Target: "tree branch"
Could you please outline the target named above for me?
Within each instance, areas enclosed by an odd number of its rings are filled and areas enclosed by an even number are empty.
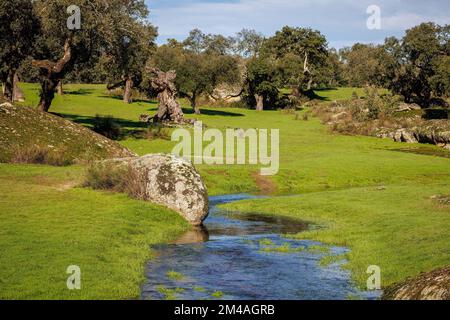
[[[71,59],[72,55],[71,54],[71,50],[70,41],[68,38],[65,42],[64,49],[64,53],[63,57],[56,62],[54,62],[47,60],[34,60],[32,61],[32,65],[41,69],[47,72],[47,74],[57,74],[61,73],[66,65]]]

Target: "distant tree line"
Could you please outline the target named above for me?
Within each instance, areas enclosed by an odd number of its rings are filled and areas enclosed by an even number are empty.
[[[428,106],[433,99],[440,97],[448,97],[450,93],[450,45],[449,40],[450,26],[441,26],[431,23],[425,23],[408,30],[402,40],[392,37],[386,39],[384,44],[376,45],[356,44],[352,47],[339,50],[340,67],[342,76],[340,84],[359,87],[368,85],[387,88],[391,90],[396,94],[403,96],[406,102],[415,102],[424,107]]]
[[[388,88],[395,94],[402,95],[407,102],[415,102],[426,107],[436,98],[449,96],[450,90],[449,26],[441,26],[431,23],[424,23],[407,31],[403,39],[389,38],[381,45],[356,44],[352,47],[339,50],[329,48],[326,38],[319,31],[308,28],[285,27],[268,38],[253,30],[244,29],[232,37],[202,33],[199,29],[192,30],[187,38],[182,41],[171,39],[161,46],[156,46],[157,28],[147,21],[149,12],[144,0],[2,0],[0,6],[0,76],[3,87],[3,96],[14,101],[18,78],[27,82],[41,82],[39,109],[48,111],[56,93],[62,93],[62,82],[105,83],[108,89],[122,88],[124,103],[131,103],[133,91],[138,90],[151,96],[150,74],[145,71],[154,68],[164,71],[174,70],[177,74],[175,85],[179,96],[188,100],[196,113],[200,112],[200,101],[206,98],[218,100],[224,97],[217,97],[217,89],[223,85],[230,89],[225,98],[241,97],[241,104],[259,110],[288,107],[291,102],[290,98],[306,98],[314,96],[314,89],[339,86],[374,86]],[[81,9],[82,17],[81,29],[70,30],[67,26],[68,8],[73,2]],[[287,99],[286,88],[290,92]]]

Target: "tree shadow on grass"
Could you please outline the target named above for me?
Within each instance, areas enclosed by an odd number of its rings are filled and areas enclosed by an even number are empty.
[[[147,103],[153,105],[158,105],[158,102],[153,100],[141,99],[132,98],[132,103]],[[123,97],[119,95],[100,95],[99,97],[101,98],[118,100],[123,101]],[[126,104],[124,103],[124,105],[128,105]]]
[[[304,93],[305,96],[312,100],[331,101],[327,98],[322,96],[320,96],[315,92],[336,91],[337,91],[337,88],[319,88],[321,89],[310,90]]]
[[[243,117],[244,115],[240,113],[231,112],[214,109],[201,109],[200,107],[201,115],[215,116],[219,116],[238,117]],[[183,108],[183,113],[186,114],[190,115],[195,114],[193,109],[187,108]]]
[[[144,132],[150,125],[144,122],[118,118],[113,117],[115,123],[121,127],[122,131],[119,141],[130,137],[138,138],[142,138]],[[69,114],[63,114],[53,113],[53,114],[61,117],[73,122],[84,126],[92,130],[96,122],[96,117],[88,116],[84,116]],[[100,115],[100,117],[107,117],[104,115]]]
[[[81,88],[79,89],[73,90],[69,90],[63,89],[64,95],[89,95],[93,93],[95,91],[92,89]]]

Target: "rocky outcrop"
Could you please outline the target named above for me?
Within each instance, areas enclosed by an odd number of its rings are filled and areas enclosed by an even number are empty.
[[[393,129],[384,128],[380,129],[376,132],[375,136],[382,138],[390,138],[397,142],[414,143],[420,143],[433,144],[450,150],[450,133],[448,121],[444,120],[433,120],[426,122],[422,125],[409,128]]]
[[[119,159],[114,161],[130,165],[132,169],[136,170],[141,178],[144,194],[143,196],[144,200],[159,204],[167,207],[177,212],[181,215],[191,224],[195,226],[200,226],[207,217],[209,212],[209,206],[207,190],[199,174],[193,165],[186,160],[171,155],[161,154],[154,154],[136,158]]]
[[[393,140],[396,142],[415,143],[418,143],[418,141],[414,133],[409,131],[406,129],[400,129],[395,132],[393,132]]]
[[[240,85],[230,85],[222,84],[216,88],[210,96],[211,101],[224,101],[228,103],[236,102],[241,101],[242,91],[242,89]]]
[[[388,300],[450,300],[450,266],[443,269],[436,270],[429,273],[422,274],[418,277],[393,286],[388,288],[383,295],[383,299]]]
[[[417,104],[414,104],[402,103],[397,107],[397,112],[402,112],[415,110],[419,110],[423,109]]]

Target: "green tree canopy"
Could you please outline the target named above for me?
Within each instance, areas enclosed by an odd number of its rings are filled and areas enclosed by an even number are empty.
[[[1,0],[0,5],[0,75],[3,86],[4,94],[8,100],[13,100],[14,81],[14,77],[24,59],[33,53],[33,46],[36,36],[39,32],[40,24],[33,8],[32,1],[28,0]]]
[[[35,0],[34,4],[43,27],[41,33],[36,42],[36,53],[35,57],[38,61],[34,64],[40,68],[42,75],[42,89],[40,106],[41,110],[47,111],[51,104],[56,86],[68,73],[79,68],[95,66],[101,58],[109,63],[108,75],[129,74],[144,65],[143,61],[147,61],[147,56],[141,52],[148,49],[147,44],[152,42],[156,34],[155,29],[143,21],[149,14],[144,0],[76,0]],[[72,5],[77,5],[81,11],[81,29],[70,30],[67,26],[68,15],[67,8]],[[58,62],[58,72],[53,72],[51,66]]]
[[[224,84],[234,85],[240,82],[241,78],[241,72],[239,66],[238,59],[232,55],[228,54],[231,43],[221,36],[205,35],[200,30],[193,30],[188,38],[182,43],[172,40],[167,44],[159,47],[154,57],[150,59],[149,64],[154,66],[163,71],[175,70],[177,74],[175,83],[180,96],[188,99],[196,113],[200,113],[198,106],[198,99],[203,95],[211,95],[218,86]]]
[[[247,64],[247,76],[245,86],[245,94],[244,98],[248,106],[255,107],[259,112],[270,106],[274,108],[277,102],[279,93],[278,86],[280,85],[279,76],[276,63],[273,59],[262,57],[254,57],[249,60]]]
[[[450,70],[449,57],[450,53],[449,36],[449,26],[441,26],[431,23],[424,23],[406,31],[405,36],[400,40],[393,38],[388,38],[385,42],[384,48],[388,56],[382,59],[381,63],[385,65],[385,69],[389,71],[386,75],[386,83],[388,87],[396,93],[403,95],[408,102],[413,101],[418,103],[424,107],[427,107],[433,97],[449,96]]]
[[[318,31],[307,28],[299,28],[285,27],[280,31],[276,32],[276,35],[266,40],[262,49],[262,55],[271,56],[279,61],[279,68],[284,84],[297,86],[302,91],[306,91],[310,90],[320,74],[321,66],[326,63],[328,54],[326,38]]]

